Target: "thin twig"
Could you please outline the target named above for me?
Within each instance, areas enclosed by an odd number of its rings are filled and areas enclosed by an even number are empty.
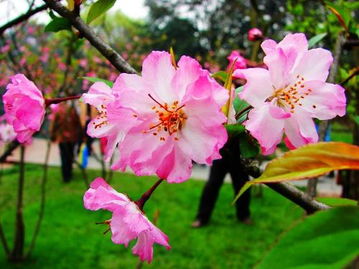
[[[23,254],[25,238],[25,226],[23,216],[23,198],[24,188],[25,166],[25,147],[21,145],[20,158],[20,166],[19,181],[17,197],[16,213],[15,228],[15,233],[14,244],[13,249],[10,256],[10,260],[17,262],[23,260]]]
[[[128,63],[111,47],[100,38],[96,34],[79,16],[69,10],[61,4],[61,2],[50,0],[43,0],[51,9],[55,11],[63,17],[68,19],[74,27],[78,30],[80,34],[88,40],[102,55],[110,61],[112,65],[120,71],[128,73],[133,73],[133,74],[137,73],[135,69]]]
[[[34,232],[26,257],[30,256],[35,245],[40,229],[44,215],[45,210],[46,194],[46,187],[48,175],[48,166],[50,154],[51,146],[51,141],[49,137],[48,139],[44,165],[43,166],[43,175],[41,185],[41,193],[40,208],[38,218],[35,227]]]
[[[10,252],[10,251],[6,238],[1,222],[0,225],[0,239],[6,255],[9,256]]]
[[[82,166],[77,160],[74,160],[75,163],[81,171],[85,186],[86,189],[90,187],[89,186],[88,176],[85,168],[83,167]]]
[[[359,74],[359,67],[355,67],[357,68],[345,79],[339,83],[341,86],[344,86],[346,83]]]
[[[12,27],[26,20],[35,14],[44,10],[48,7],[47,6],[46,4],[43,5],[38,7],[34,9],[30,10],[24,14],[7,23],[0,27],[0,35],[2,35],[4,31],[8,30],[7,29]]]

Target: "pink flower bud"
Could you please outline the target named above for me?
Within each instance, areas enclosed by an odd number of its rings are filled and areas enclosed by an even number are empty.
[[[248,31],[248,40],[250,41],[254,41],[252,42],[257,41],[263,39],[263,34],[261,30],[257,28],[253,28]]]

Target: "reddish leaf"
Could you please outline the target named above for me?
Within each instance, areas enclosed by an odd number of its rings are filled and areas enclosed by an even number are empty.
[[[359,170],[359,147],[353,145],[340,142],[320,142],[322,143],[310,144],[288,152],[282,156],[273,160],[269,163],[260,177],[249,182],[242,188],[236,198],[236,199],[253,184],[278,182],[314,178],[334,170],[351,169]]]

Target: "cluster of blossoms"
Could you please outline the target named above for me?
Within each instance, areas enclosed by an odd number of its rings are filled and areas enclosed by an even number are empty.
[[[128,166],[138,175],[155,175],[170,183],[180,183],[190,178],[193,162],[210,165],[213,160],[221,158],[219,151],[227,141],[227,134],[224,124],[228,120],[221,110],[230,97],[228,91],[214,80],[209,72],[203,69],[197,61],[189,57],[183,55],[177,64],[169,53],[154,51],[144,60],[141,75],[123,73],[118,76],[112,88],[101,82],[95,82],[81,98],[84,102],[97,108],[99,115],[89,123],[87,131],[90,136],[100,138],[106,141],[105,158],[110,159],[117,146],[120,154],[112,168],[124,171]],[[278,44],[272,40],[266,40],[261,44],[265,54],[264,62],[267,68],[246,68],[246,62],[236,50],[228,58],[235,69],[233,76],[245,79],[246,83],[239,97],[249,103],[252,107],[244,124],[249,133],[258,140],[264,154],[272,154],[285,134],[285,141],[290,148],[318,141],[318,136],[314,125],[313,118],[325,120],[344,115],[346,103],[344,89],[338,85],[325,83],[333,57],[328,50],[320,49],[308,50],[307,40],[303,34],[289,34]],[[125,195],[117,192],[102,179],[97,177],[92,183],[84,198],[85,208],[92,210],[105,209],[113,213],[111,220],[105,221],[110,227],[113,242],[127,246],[130,241],[137,238],[137,243],[132,250],[141,260],[151,262],[153,255],[153,244],[157,243],[170,249],[167,236],[151,223],[143,213],[143,205],[148,198],[133,202]],[[22,75],[14,75],[3,98],[7,120],[13,127],[20,143],[28,141],[34,133],[40,129],[45,113],[45,107],[52,103],[45,99],[35,85]],[[261,33],[253,31],[253,41],[263,37]]]

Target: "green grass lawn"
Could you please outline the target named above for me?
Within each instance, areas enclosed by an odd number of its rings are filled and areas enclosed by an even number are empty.
[[[143,268],[252,268],[263,256],[276,240],[278,236],[303,215],[303,211],[269,189],[264,189],[263,197],[253,197],[251,206],[253,225],[245,225],[236,221],[234,211],[230,204],[234,195],[231,184],[225,184],[222,188],[218,202],[210,225],[200,229],[194,229],[190,227],[197,209],[199,198],[204,182],[193,180],[180,184],[162,184],[145,206],[146,213],[151,220],[156,210],[160,212],[157,226],[168,235],[172,249],[167,252],[164,247],[156,245],[154,249],[154,259],[151,265],[144,264]],[[0,249],[0,268],[52,269],[63,268],[79,269],[96,268],[135,268],[138,261],[137,257],[132,255],[130,248],[113,244],[110,239],[110,234],[103,235],[106,226],[94,224],[110,218],[110,213],[103,211],[94,212],[85,210],[82,203],[82,196],[85,190],[80,171],[75,170],[74,181],[66,185],[61,182],[59,168],[50,168],[47,189],[47,200],[45,216],[38,240],[31,260],[21,265],[9,265],[4,256],[4,252]],[[7,237],[12,244],[13,235],[14,207],[18,176],[16,167],[4,171],[0,185],[0,218],[4,226]],[[39,192],[42,167],[27,164],[25,194],[25,204],[26,240],[28,244],[33,230],[39,208]],[[151,177],[138,177],[128,174],[115,173],[112,184],[117,190],[128,193],[132,198],[136,198],[153,184],[157,178]],[[88,171],[90,179],[100,175],[100,171]]]

